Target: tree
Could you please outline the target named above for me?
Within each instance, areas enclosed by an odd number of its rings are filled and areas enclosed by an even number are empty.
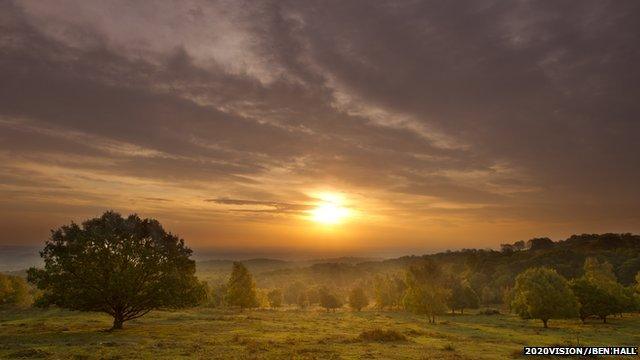
[[[79,225],[72,223],[53,231],[41,254],[45,262],[44,269],[28,269],[28,279],[44,292],[37,304],[44,306],[53,305],[76,310],[105,312],[114,318],[113,329],[121,329],[124,322],[143,316],[154,309],[163,308],[178,308],[196,305],[205,297],[204,288],[195,275],[195,262],[190,259],[192,251],[186,247],[183,240],[165,231],[157,220],[143,219],[134,214],[124,218],[118,213],[108,211],[100,217],[88,220]]]
[[[227,294],[226,299],[229,305],[234,306],[238,306],[242,312],[246,308],[254,308],[259,306],[255,283],[251,274],[243,264],[239,262],[234,262],[231,275],[227,285]]]
[[[547,249],[553,247],[555,243],[550,239],[545,237],[546,238],[534,238],[527,241],[527,247],[531,250]]]
[[[374,280],[375,302],[376,307],[380,309],[399,307],[402,305],[403,298],[406,287],[404,280],[400,277],[386,275],[388,276],[377,276]]]
[[[585,260],[584,267],[584,276],[574,282],[574,291],[583,307],[581,310],[581,318],[585,318],[591,316],[599,316],[606,324],[607,316],[633,310],[635,309],[635,300],[630,292],[617,282],[617,279],[613,271],[613,266],[607,261],[600,262],[595,257],[590,257]]]
[[[448,307],[454,312],[459,309],[462,315],[465,308],[473,309],[477,309],[479,306],[479,297],[475,291],[467,284],[460,283],[455,283],[451,290],[451,294],[448,300]]]
[[[281,307],[283,302],[283,295],[282,290],[278,289],[272,289],[272,290],[268,292],[267,296],[270,307],[275,308]]]
[[[635,291],[638,293],[640,293],[640,272],[638,272],[635,276]]]
[[[380,309],[384,309],[388,307],[391,307],[393,303],[390,279],[388,277],[376,276],[374,280],[375,299],[375,303],[376,307]]]
[[[22,277],[0,274],[0,309],[5,308],[25,308],[31,305],[33,299],[27,282]]]
[[[405,292],[404,301],[405,308],[414,313],[426,315],[430,323],[435,323],[435,318],[446,311],[446,301],[451,292],[443,286],[443,277],[440,268],[432,261],[424,258],[422,261],[411,265],[408,270],[406,276],[406,280],[407,288]]]
[[[319,296],[320,306],[326,309],[328,313],[330,310],[335,312],[336,309],[341,307],[342,303],[336,294],[324,287],[318,290]]]
[[[617,279],[613,270],[613,266],[607,261],[600,262],[597,258],[593,257],[587,257],[585,261],[583,268],[584,268],[584,276],[588,281],[605,286],[612,283],[617,283]]]
[[[501,251],[502,253],[507,254],[511,254],[514,252],[514,248],[512,244],[505,243],[507,244],[502,244],[500,245]]]
[[[218,308],[222,307],[226,305],[225,299],[227,292],[227,283],[218,284],[213,286],[206,284],[205,288],[206,292],[206,300],[205,305],[208,306]]]
[[[579,315],[580,318],[584,323],[589,316],[598,316],[606,323],[606,316],[612,314],[616,309],[616,304],[610,301],[610,297],[605,290],[599,287],[587,279],[583,277],[578,279],[574,279],[571,283],[571,287],[580,304]]]
[[[526,249],[526,245],[524,240],[522,240],[515,242],[513,245],[513,250],[516,251],[522,251]]]
[[[511,306],[513,310],[523,318],[530,318],[542,320],[544,327],[547,328],[549,319],[560,318],[569,318],[577,315],[579,305],[566,280],[554,270],[546,267],[540,267],[536,268],[531,268],[518,275],[513,290],[513,300]]]
[[[351,290],[348,298],[349,306],[353,309],[357,311],[361,311],[361,309],[365,307],[369,304],[369,300],[366,295],[362,287],[356,287]]]
[[[296,302],[297,306],[301,309],[306,309],[309,305],[310,304],[308,296],[306,291],[304,291],[299,294],[297,299]]]
[[[283,293],[284,299],[285,304],[297,304],[297,300],[301,293],[306,292],[306,287],[301,281],[296,281],[286,286]]]

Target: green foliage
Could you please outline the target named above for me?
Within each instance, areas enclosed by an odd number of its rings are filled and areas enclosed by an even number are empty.
[[[513,300],[511,306],[514,311],[523,318],[530,318],[542,320],[545,328],[549,319],[566,318],[576,316],[578,312],[579,305],[566,280],[554,270],[549,268],[540,267],[529,269],[517,276],[513,292]]]
[[[218,308],[226,306],[225,298],[227,293],[227,284],[225,283],[220,284],[213,286],[205,282],[206,300],[204,303],[205,306]]]
[[[408,270],[406,276],[406,281],[407,287],[404,298],[404,305],[406,309],[416,314],[422,314],[427,315],[430,323],[435,323],[435,317],[445,312],[447,308],[446,301],[450,295],[450,291],[443,286],[443,275],[440,269],[436,263],[428,259],[424,259],[411,265]]]
[[[80,226],[74,223],[64,226],[52,232],[41,254],[45,264],[44,269],[31,268],[28,272],[28,279],[44,292],[37,304],[45,306],[52,304],[74,310],[106,312],[114,318],[113,328],[122,328],[123,322],[143,316],[155,308],[177,308],[196,305],[205,297],[204,289],[195,276],[195,262],[189,258],[192,252],[185,245],[183,240],[165,231],[157,220],[141,219],[135,214],[125,218],[114,212],[106,212],[101,217],[87,220]]]
[[[398,308],[402,306],[402,301],[406,287],[404,280],[398,276],[391,276],[389,275],[383,276],[377,275],[374,280],[375,302],[376,307],[380,309],[393,308]]]
[[[304,291],[299,294],[297,299],[296,301],[296,305],[301,309],[306,309],[310,304],[309,299],[307,293],[307,291]]]
[[[349,306],[353,309],[357,311],[361,311],[361,309],[369,305],[369,300],[364,291],[363,287],[355,287],[350,292],[348,300]]]
[[[584,276],[573,281],[572,288],[582,306],[580,310],[580,316],[583,321],[590,316],[597,316],[606,323],[607,316],[628,311],[633,311],[636,307],[636,302],[632,292],[618,283],[611,264],[606,261],[601,262],[594,257],[590,257],[585,260],[584,269]]]
[[[604,319],[615,311],[615,305],[606,291],[584,277],[583,278],[575,279],[571,282],[571,287],[580,304],[579,314],[580,318],[583,322],[589,317],[594,315]]]
[[[229,305],[240,307],[241,311],[247,308],[254,308],[259,306],[256,289],[256,286],[253,277],[246,267],[241,262],[234,262],[231,275],[227,285],[227,293],[226,300]]]
[[[328,311],[334,311],[342,306],[342,302],[336,294],[325,287],[319,289],[318,293],[319,297],[320,306],[324,308]]]
[[[448,299],[447,304],[449,308],[453,311],[458,310],[463,314],[465,308],[470,309],[477,309],[479,306],[479,297],[477,294],[468,284],[460,282],[455,282],[451,289],[451,293]]]
[[[27,308],[32,304],[33,300],[30,289],[26,281],[22,277],[0,274],[0,309],[12,309]]]
[[[294,281],[285,286],[283,294],[285,304],[297,304],[298,299],[301,294],[306,292],[306,287],[302,282],[298,281]]]
[[[587,257],[585,261],[583,268],[584,268],[584,277],[588,280],[596,284],[604,286],[617,282],[617,280],[613,270],[613,266],[607,261],[600,262],[597,258],[593,257]]]
[[[281,307],[283,303],[283,293],[281,289],[271,289],[267,294],[268,301],[270,307],[275,308]]]
[[[534,251],[536,250],[547,249],[551,248],[554,246],[554,242],[550,239],[545,237],[546,238],[534,238],[527,241],[527,248]]]

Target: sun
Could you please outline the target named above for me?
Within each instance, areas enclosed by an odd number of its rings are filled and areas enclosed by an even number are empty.
[[[350,214],[350,210],[342,205],[342,198],[334,194],[324,194],[320,198],[321,202],[317,204],[315,208],[310,211],[310,218],[315,222],[328,225],[337,224],[345,220]]]

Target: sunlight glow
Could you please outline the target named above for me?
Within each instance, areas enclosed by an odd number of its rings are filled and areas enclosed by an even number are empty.
[[[350,215],[350,210],[342,205],[343,201],[342,197],[336,194],[328,193],[324,193],[317,197],[321,200],[320,201],[313,210],[310,211],[311,219],[315,222],[328,225],[341,223],[344,219]]]

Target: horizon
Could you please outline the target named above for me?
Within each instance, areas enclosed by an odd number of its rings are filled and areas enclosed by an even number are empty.
[[[465,248],[496,248],[502,243],[542,236],[558,239],[577,233],[640,233],[640,125],[637,95],[640,31],[635,3],[586,1],[569,4],[530,2],[504,4],[467,1],[442,4],[428,2],[355,4],[274,1],[247,6],[232,1],[131,3],[78,1],[43,2],[26,0],[0,3],[0,164],[0,244],[39,245],[54,228],[102,215],[105,210],[157,219],[167,231],[180,235],[191,247],[232,252],[319,254],[395,254]]]
[[[502,249],[489,247],[481,248],[466,248],[450,248],[427,250],[414,249],[403,252],[335,252],[310,252],[307,248],[306,252],[293,252],[289,249],[280,248],[262,249],[255,251],[245,249],[213,248],[190,248],[193,252],[192,259],[197,263],[216,261],[242,262],[260,260],[271,260],[295,263],[304,263],[341,262],[345,260],[354,260],[353,263],[368,262],[377,262],[398,259],[406,257],[418,257],[453,252],[463,252],[467,250],[502,251]],[[0,245],[0,260],[4,260],[4,264],[0,265],[0,271],[19,271],[33,266],[37,267],[43,264],[38,253],[43,247],[34,245]],[[548,237],[534,237],[538,238],[548,238],[555,243],[565,241],[574,236],[608,235],[609,234],[638,236],[632,233],[607,233],[597,234],[577,233],[562,239],[552,239]],[[510,241],[502,244],[512,244],[517,241]]]

